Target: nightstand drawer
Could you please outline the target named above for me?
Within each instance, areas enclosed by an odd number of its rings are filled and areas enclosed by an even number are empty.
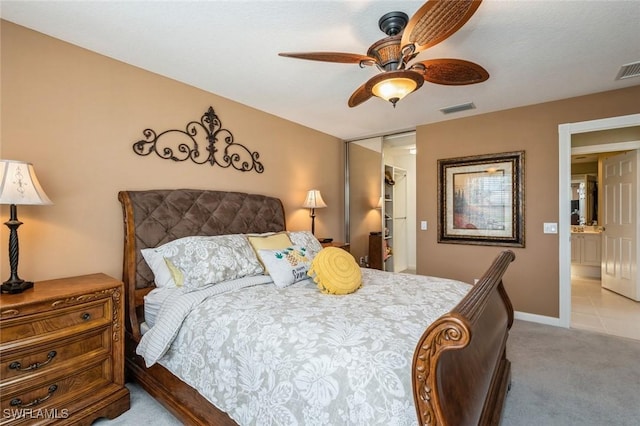
[[[50,370],[66,368],[72,369],[85,363],[87,359],[108,355],[111,350],[111,327],[94,330],[84,334],[80,334],[68,339],[52,342],[47,345],[39,345],[35,347],[3,352],[0,358],[0,384],[3,386],[20,381],[34,379],[48,374]]]
[[[73,374],[64,376],[50,381],[32,386],[8,386],[3,389],[0,405],[3,415],[0,419],[0,425],[8,423],[20,416],[26,416],[27,424],[33,424],[33,419],[29,419],[28,416],[32,416],[39,412],[56,409],[57,413],[63,417],[66,409],[70,415],[73,411],[68,409],[78,401],[90,399],[92,392],[107,386],[112,382],[109,376],[109,360],[103,360]]]
[[[33,337],[44,338],[46,334],[80,325],[87,326],[79,328],[89,328],[109,323],[111,316],[111,299],[106,298],[79,305],[61,309],[53,309],[25,317],[10,318],[2,322],[0,329],[0,343],[5,344],[16,341],[28,339]]]

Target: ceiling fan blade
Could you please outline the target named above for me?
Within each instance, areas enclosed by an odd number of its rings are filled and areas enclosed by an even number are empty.
[[[432,59],[419,62],[412,65],[410,69],[423,74],[425,81],[438,84],[447,85],[466,85],[484,82],[489,78],[489,73],[481,66],[472,62],[456,59]]]
[[[401,44],[404,50],[407,45],[414,45],[414,52],[419,52],[433,46],[451,36],[467,22],[479,7],[482,0],[429,0],[412,16],[403,32]]]
[[[341,63],[352,63],[359,64],[366,62],[374,63],[374,59],[368,56],[357,54],[334,52],[301,52],[297,53],[279,53],[279,56],[301,59],[319,61]]]
[[[367,82],[358,88],[351,96],[348,101],[348,106],[353,107],[357,106],[371,98],[373,95],[369,87],[367,87]]]

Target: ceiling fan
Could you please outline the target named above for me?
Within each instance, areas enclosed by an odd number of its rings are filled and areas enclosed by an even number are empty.
[[[489,78],[488,72],[478,64],[460,59],[430,59],[409,64],[420,52],[431,47],[451,36],[467,22],[479,7],[482,0],[429,0],[409,19],[407,14],[397,11],[387,13],[379,19],[379,28],[388,36],[374,43],[368,50],[366,55],[336,52],[317,52],[279,53],[280,56],[319,61],[358,64],[361,68],[375,65],[381,72],[359,87],[350,97],[348,103],[349,107],[354,107],[376,96],[391,102],[394,107],[399,100],[421,87],[424,81],[446,85],[465,85],[483,82]]]

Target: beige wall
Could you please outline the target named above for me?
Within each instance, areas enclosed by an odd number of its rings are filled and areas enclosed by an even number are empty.
[[[571,143],[572,147],[581,147],[604,144],[611,143],[615,143],[632,141],[636,141],[640,140],[640,126],[632,126],[619,129],[614,129],[599,131],[574,134],[571,138]]]
[[[118,278],[121,274],[122,250],[122,214],[115,194],[121,189],[171,188],[188,187],[263,193],[280,197],[284,202],[289,229],[310,229],[308,212],[300,207],[307,189],[318,187],[329,207],[317,211],[316,234],[342,240],[344,211],[343,180],[344,151],[342,141],[215,95],[96,54],[1,20],[1,73],[0,158],[32,161],[45,189],[55,206],[19,206],[20,230],[20,276],[26,279],[37,280],[102,271]],[[429,220],[429,230],[417,232],[417,272],[471,281],[478,276],[502,247],[437,244],[437,159],[518,150],[526,150],[525,204],[526,248],[515,250],[517,258],[504,280],[517,310],[554,317],[558,316],[558,236],[542,234],[542,222],[558,222],[558,124],[639,113],[640,86],[626,89],[417,127],[417,220]],[[190,120],[198,120],[210,104],[238,142],[260,153],[266,172],[259,174],[136,156],[131,147],[147,127],[155,130],[182,129]],[[7,228],[0,227],[0,280],[8,279]],[[5,205],[0,211],[3,222],[9,215]],[[309,157],[324,160],[309,163]]]
[[[571,175],[591,174],[598,175],[598,162],[597,162],[581,163],[576,163],[571,165]]]
[[[20,251],[19,275],[24,279],[39,280],[101,271],[116,277],[121,277],[123,233],[122,215],[116,192],[126,189],[172,188],[200,188],[260,193],[280,197],[284,203],[288,228],[293,230],[310,229],[309,211],[300,207],[308,189],[319,188],[329,208],[317,211],[316,234],[344,239],[343,142],[338,139],[161,76],[119,62],[1,20],[1,121],[0,158],[32,162],[44,189],[55,206],[18,206],[18,216],[25,223],[19,229]],[[188,121],[199,120],[209,106],[213,106],[224,128],[229,129],[236,141],[259,153],[265,170],[262,174],[184,162],[178,163],[152,156],[142,157],[133,153],[132,144],[143,137],[143,129],[150,128],[155,130],[184,129]],[[9,275],[7,248],[8,230],[3,224],[0,231],[0,278],[3,282]],[[0,212],[3,223],[8,217],[8,208],[4,205]]]
[[[558,209],[558,124],[569,123],[632,114],[640,112],[640,85],[631,88],[569,99],[421,126],[417,127],[417,219],[429,221],[428,231],[418,231],[417,248],[417,273],[450,277],[469,282],[478,277],[498,252],[504,249],[500,247],[447,244],[437,244],[437,159],[525,150],[525,224],[526,248],[515,248],[516,259],[505,277],[505,285],[516,310],[545,316],[559,317],[559,295],[558,234],[543,234],[543,222],[559,222]]]

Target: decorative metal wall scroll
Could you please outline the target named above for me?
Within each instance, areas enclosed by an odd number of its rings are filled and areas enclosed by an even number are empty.
[[[217,165],[224,168],[232,167],[237,170],[245,172],[254,170],[258,173],[264,172],[264,167],[259,160],[259,153],[251,151],[243,145],[235,142],[232,134],[229,130],[222,128],[221,122],[211,106],[201,118],[200,122],[192,121],[187,124],[185,130],[166,130],[159,134],[149,128],[143,131],[145,139],[137,141],[133,146],[133,150],[137,155],[146,156],[154,152],[161,158],[176,161],[185,161],[189,159],[198,165],[208,163],[212,166]],[[159,143],[162,137],[163,143]]]

